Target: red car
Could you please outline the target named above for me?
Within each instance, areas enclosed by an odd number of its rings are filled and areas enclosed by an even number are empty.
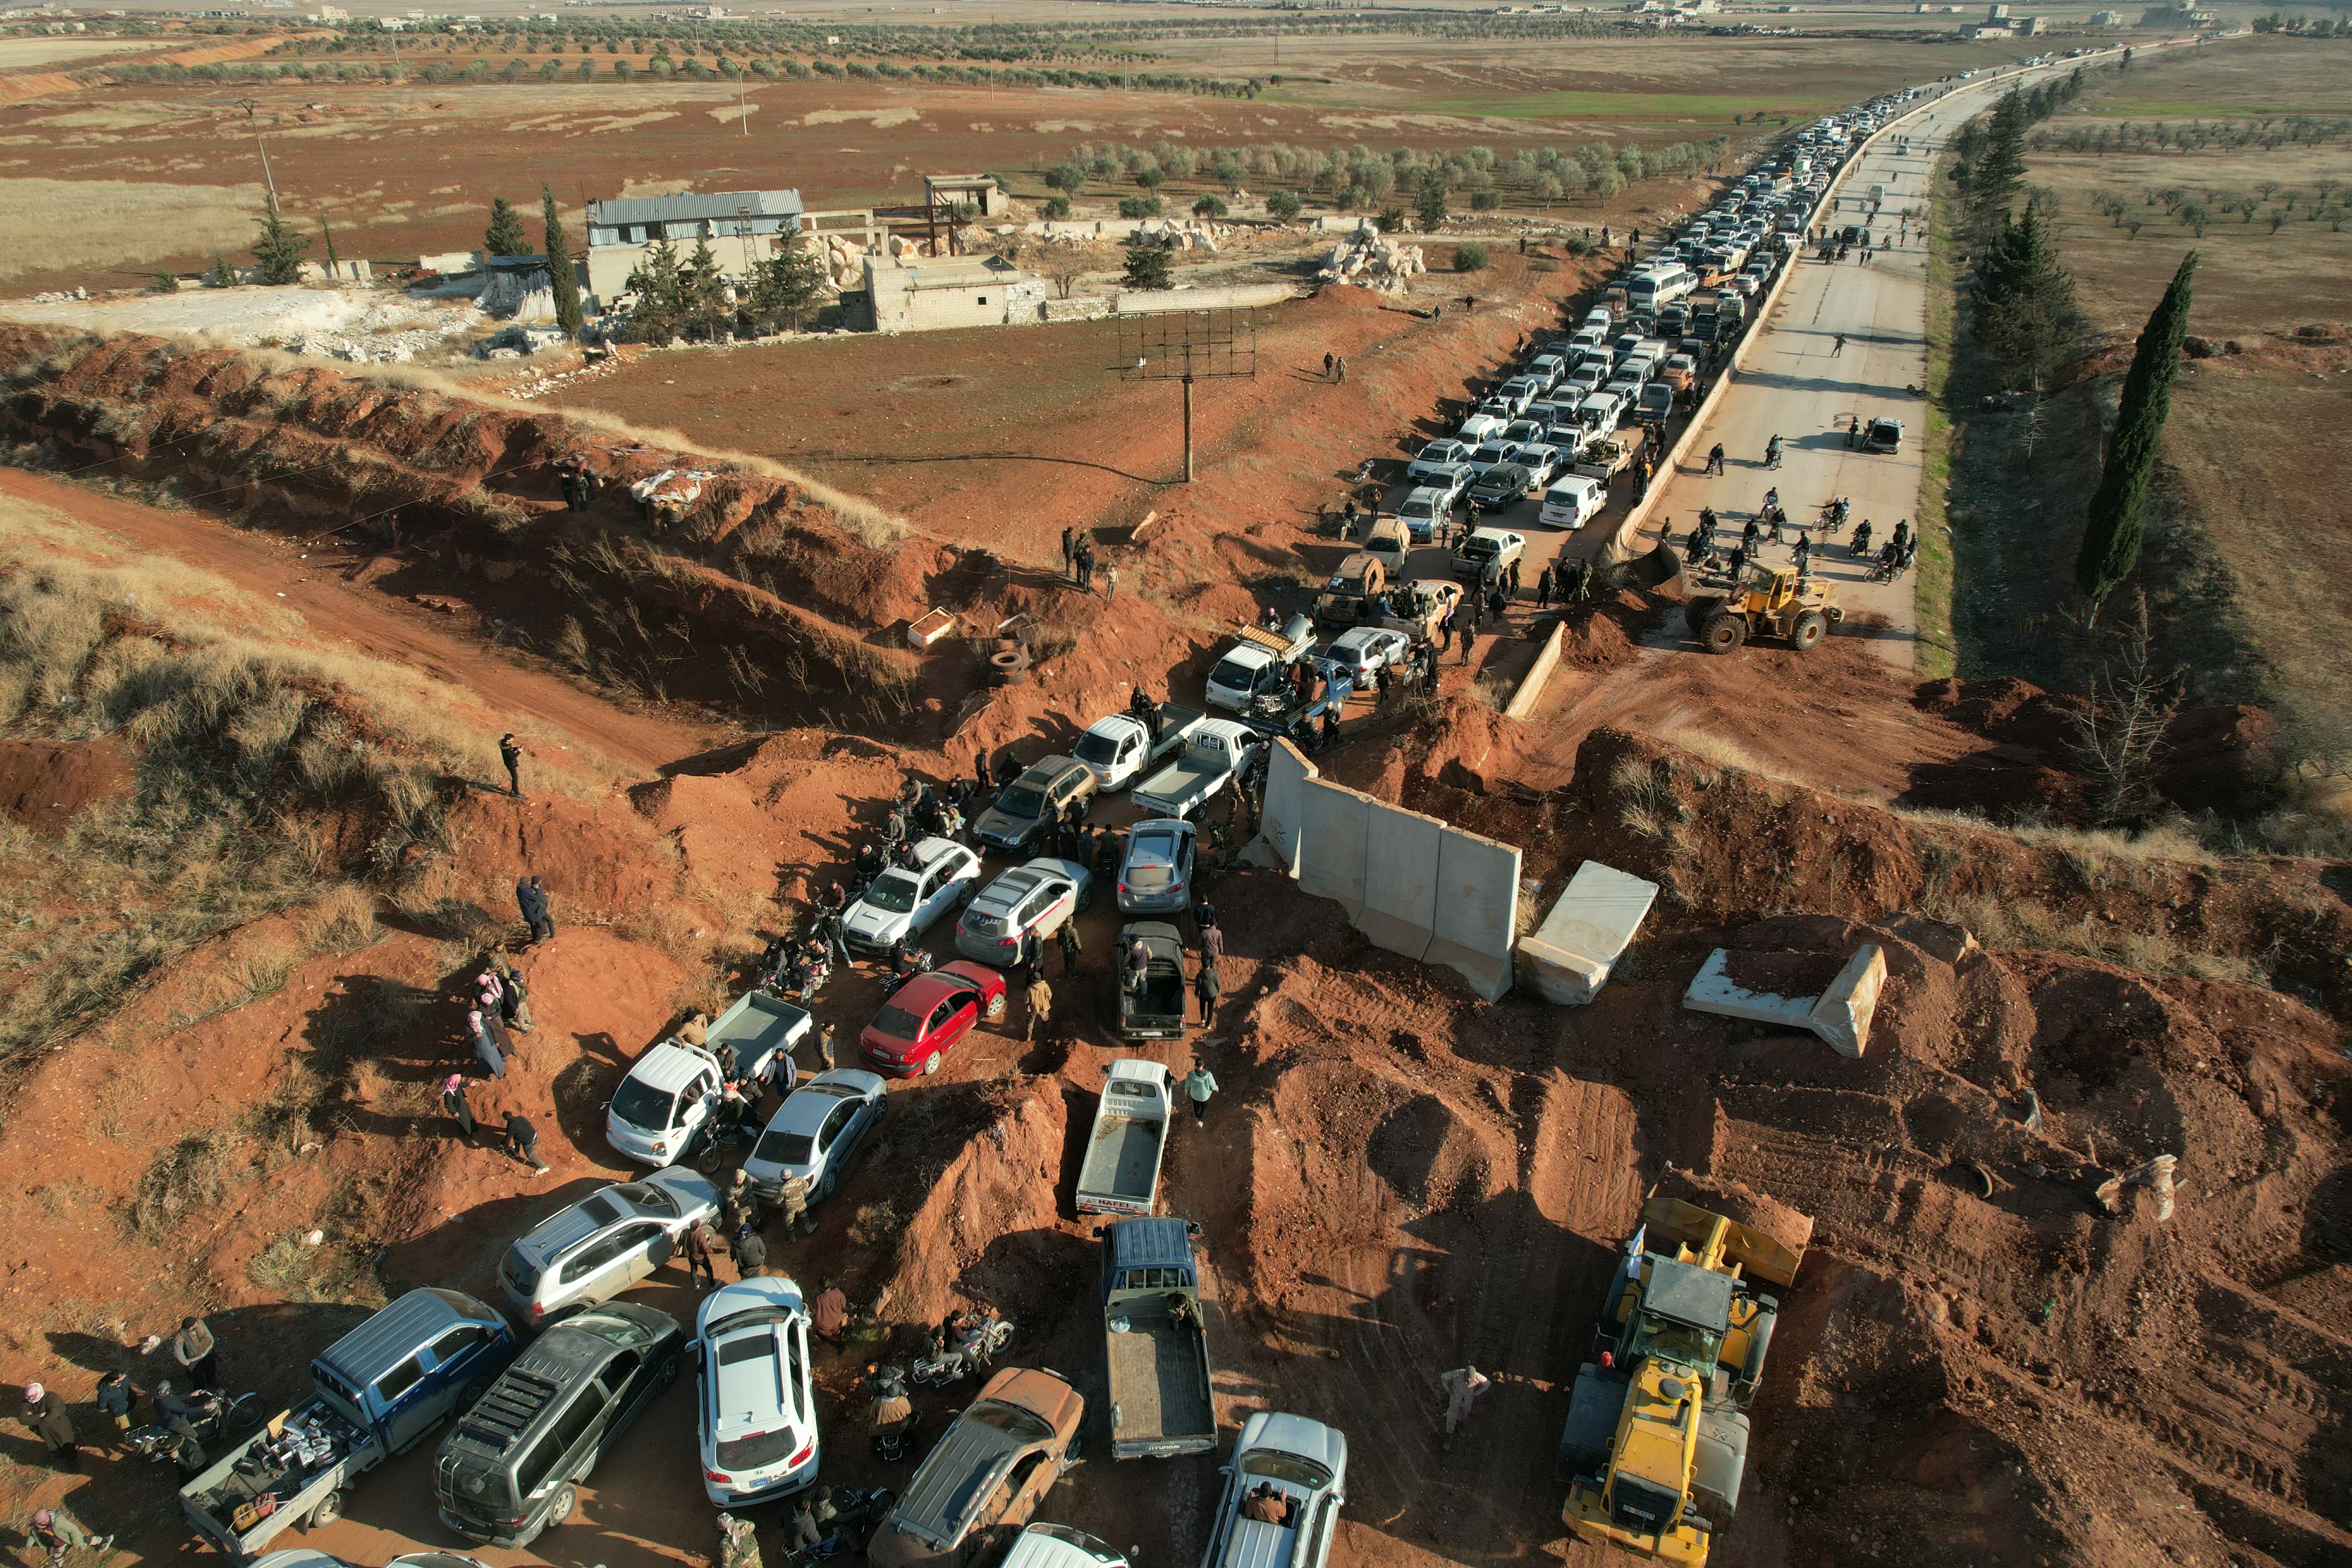
[[[878,1072],[898,1078],[935,1073],[944,1055],[982,1019],[999,1020],[1006,1010],[1006,983],[1003,974],[975,963],[960,960],[911,979],[895,994],[860,1036],[860,1059]]]

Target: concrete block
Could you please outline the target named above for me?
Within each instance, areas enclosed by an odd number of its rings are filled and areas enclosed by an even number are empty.
[[[1865,944],[1855,952],[1811,1008],[1807,1026],[1843,1055],[1858,1058],[1864,1053],[1870,1028],[1887,973],[1884,952],[1877,944]]]
[[[1685,1005],[1694,1010],[1764,1024],[1787,1030],[1811,1032],[1814,997],[1792,998],[1774,994],[1749,991],[1733,982],[1727,974],[1727,950],[1715,949],[1685,991]]]
[[[1298,877],[1305,809],[1304,793],[1308,783],[1318,777],[1318,770],[1288,740],[1276,739],[1269,758],[1259,838],[1255,842],[1265,847],[1271,863],[1294,879]]]
[[[1515,951],[1517,982],[1555,1005],[1582,1005],[1591,1002],[1638,931],[1659,890],[1656,884],[1590,860],[1583,862],[1538,930],[1518,942]]]
[[[1541,649],[1504,712],[1506,719],[1524,720],[1538,701],[1560,656],[1565,622],[1555,622]]]
[[[1455,968],[1484,1000],[1498,1000],[1511,986],[1511,948],[1515,939],[1521,858],[1518,848],[1449,827],[1441,836],[1433,938],[1425,961]]]
[[[1363,795],[1315,782],[1302,791],[1301,844],[1297,881],[1302,891],[1340,902],[1353,923],[1362,908],[1365,878],[1366,847],[1372,801]]]
[[[1370,805],[1363,879],[1362,908],[1355,922],[1375,944],[1418,961],[1426,955],[1433,939],[1438,894],[1440,844],[1444,828],[1437,820],[1373,802]]]

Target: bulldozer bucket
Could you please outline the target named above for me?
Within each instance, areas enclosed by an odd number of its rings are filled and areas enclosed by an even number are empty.
[[[1803,1252],[1804,1237],[1793,1245],[1674,1197],[1656,1196],[1644,1205],[1642,1219],[1654,1250],[1660,1241],[1705,1251],[1719,1223],[1725,1227],[1722,1245],[1724,1260],[1739,1265],[1747,1277],[1786,1287],[1792,1286]]]

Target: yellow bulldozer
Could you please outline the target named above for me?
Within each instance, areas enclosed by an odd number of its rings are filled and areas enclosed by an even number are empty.
[[[1810,651],[1827,636],[1832,626],[1843,618],[1844,611],[1834,604],[1834,589],[1805,581],[1803,587],[1794,566],[1765,567],[1751,567],[1745,582],[1733,582],[1729,595],[1708,594],[1695,595],[1686,603],[1687,626],[1706,651],[1724,655],[1734,651],[1750,638],[1769,635],[1782,637],[1801,651]]]
[[[1624,1261],[1614,1271],[1595,1335],[1595,1357],[1580,1369],[1558,1458],[1570,1486],[1563,1519],[1577,1538],[1691,1568],[1705,1564],[1715,1535],[1733,1522],[1746,1460],[1749,1426],[1747,1410],[1760,1385],[1778,1311],[1777,1299],[1752,1289],[1758,1280],[1785,1287],[1793,1284],[1802,1249],[1674,1197],[1656,1196],[1643,1205],[1641,1226],[1624,1245]]]

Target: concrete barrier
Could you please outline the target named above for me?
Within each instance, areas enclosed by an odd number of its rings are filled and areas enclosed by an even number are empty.
[[[1260,837],[1249,847],[1249,858],[1284,869],[1307,892],[1339,902],[1355,926],[1378,946],[1412,959],[1452,967],[1486,1000],[1499,1000],[1511,984],[1511,944],[1516,933],[1520,851],[1351,789],[1320,781],[1313,765],[1286,741],[1276,740],[1270,758]]]
[[[1858,1058],[1864,1053],[1870,1028],[1887,973],[1883,949],[1874,944],[1865,944],[1853,956],[1810,1011],[1809,1027],[1843,1055]]]
[[[1156,291],[1119,291],[1115,297],[1115,310],[1123,315],[1214,309],[1255,309],[1301,297],[1301,289],[1290,284],[1265,284]]]
[[[1440,889],[1441,847],[1447,831],[1438,821],[1376,805],[1367,823],[1360,908],[1354,918],[1359,928],[1377,945],[1420,961],[1427,956],[1435,925]]]
[[[1728,978],[1727,949],[1715,949],[1685,991],[1684,1005],[1694,1010],[1759,1023],[1789,1030],[1813,1033],[1846,1057],[1862,1057],[1887,973],[1884,952],[1877,944],[1864,944],[1856,951],[1821,996],[1795,997],[1748,990]]]
[[[1519,848],[1450,827],[1444,828],[1439,847],[1438,887],[1432,938],[1425,961],[1454,968],[1483,999],[1497,1001],[1509,990],[1512,979],[1511,951],[1515,939],[1521,858]]]
[[[1582,1005],[1591,1002],[1640,929],[1658,893],[1657,884],[1588,859],[1582,863],[1542,923],[1514,949],[1517,984],[1557,1005]]]
[[[1523,721],[1534,708],[1559,660],[1564,635],[1565,622],[1555,620],[1543,647],[1504,711],[1505,718]]]

